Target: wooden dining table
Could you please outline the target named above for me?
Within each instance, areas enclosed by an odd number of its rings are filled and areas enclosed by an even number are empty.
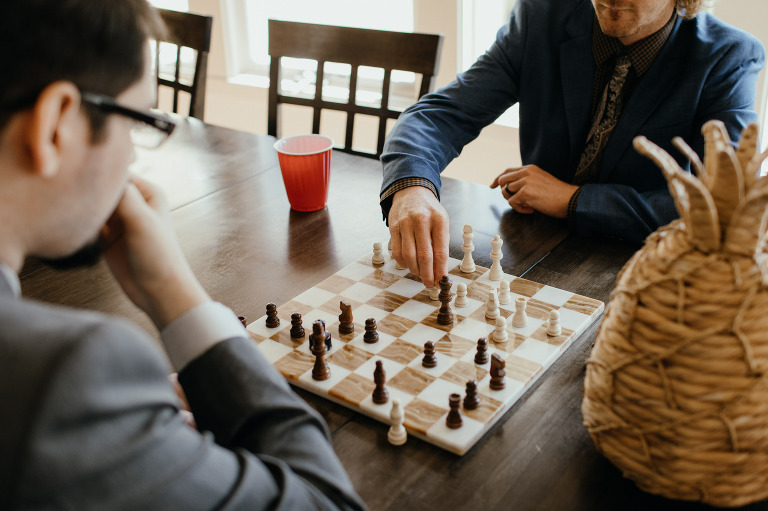
[[[290,209],[271,137],[236,131],[185,118],[169,141],[159,150],[140,152],[132,171],[159,184],[167,194],[177,235],[194,271],[210,295],[250,321],[263,316],[266,302],[283,303],[371,251],[374,242],[388,242],[378,200],[382,174],[379,161],[334,151],[327,208],[314,213],[299,213]],[[581,403],[586,361],[595,340],[598,322],[592,325],[470,451],[461,457],[412,437],[400,448],[388,444],[386,425],[297,388],[297,393],[319,411],[328,423],[333,445],[360,495],[372,510],[684,510],[709,508],[697,503],[674,501],[642,492],[596,451],[582,420]],[[492,236],[499,234],[504,241],[502,265],[504,272],[607,302],[620,269],[638,247],[611,240],[582,239],[570,233],[565,222],[537,214],[521,215],[511,210],[497,189],[444,177],[440,200],[450,215],[450,256],[461,259],[462,231],[465,223],[474,227],[475,263],[489,267]],[[21,272],[22,292],[26,297],[73,307],[103,311],[133,320],[158,337],[147,317],[125,298],[103,262],[91,268],[58,272],[30,259]],[[768,509],[767,503],[757,503],[744,509]]]

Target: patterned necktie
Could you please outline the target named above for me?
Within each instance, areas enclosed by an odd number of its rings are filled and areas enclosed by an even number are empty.
[[[621,54],[617,59],[613,73],[603,93],[593,120],[592,126],[588,134],[586,145],[573,179],[574,184],[582,184],[593,181],[598,176],[602,154],[616,124],[622,108],[622,91],[627,77],[631,62],[626,54]]]

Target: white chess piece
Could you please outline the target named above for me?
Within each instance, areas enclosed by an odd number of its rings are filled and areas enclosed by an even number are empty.
[[[390,411],[391,426],[388,432],[388,441],[393,445],[399,446],[404,444],[407,439],[407,432],[403,425],[404,415],[400,403],[398,399],[393,399],[391,413]]]
[[[503,256],[501,249],[503,242],[499,235],[495,235],[491,242],[492,252],[491,250],[490,257],[493,261],[489,272],[489,280],[494,281],[500,281],[503,277],[503,271],[500,262]]]
[[[527,318],[526,309],[527,301],[524,297],[520,297],[515,300],[515,312],[514,310],[512,325],[516,328],[521,328],[527,326]]]
[[[489,292],[489,295],[486,308],[485,316],[487,319],[491,319],[495,320],[499,315],[498,299],[495,290],[491,289]]]
[[[506,327],[506,321],[504,317],[500,315],[496,319],[496,327],[493,333],[493,338],[494,342],[502,344],[508,342],[508,333]]]
[[[473,273],[476,269],[476,267],[472,257],[472,252],[474,251],[473,236],[473,228],[469,225],[465,225],[463,231],[462,235],[464,242],[462,246],[462,250],[464,253],[464,257],[460,266],[460,270],[464,273]]]
[[[406,267],[402,266],[395,260],[395,269],[398,270],[402,270],[407,269]]]
[[[383,250],[382,248],[382,244],[378,242],[373,244],[373,249],[372,264],[377,265],[384,264],[385,260],[382,254]]]
[[[498,299],[500,304],[507,304],[511,303],[510,287],[510,283],[506,280],[502,280],[500,284]]]
[[[467,306],[468,302],[467,295],[467,287],[465,283],[458,283],[456,290],[456,297],[454,303],[455,307],[459,308]]]
[[[562,330],[560,325],[559,312],[556,310],[552,310],[549,315],[547,330],[547,336],[557,336],[561,334]]]
[[[392,239],[390,238],[388,242],[388,251],[392,252]]]
[[[429,289],[429,296],[430,300],[437,300],[439,299],[440,287],[436,285]]]

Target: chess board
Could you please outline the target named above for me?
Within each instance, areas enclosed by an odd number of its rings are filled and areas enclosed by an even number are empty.
[[[404,425],[409,434],[460,455],[466,453],[505,413],[588,326],[600,316],[605,304],[597,300],[507,274],[503,278],[510,281],[511,303],[499,305],[501,315],[507,319],[508,342],[501,344],[493,341],[495,321],[484,318],[489,291],[500,284],[488,279],[489,270],[478,266],[473,274],[461,273],[459,260],[449,259],[449,273],[454,294],[458,283],[466,283],[468,290],[468,303],[464,308],[450,304],[454,314],[453,325],[440,325],[436,319],[441,302],[432,300],[418,277],[405,270],[396,269],[394,261],[385,250],[385,264],[373,265],[370,254],[347,266],[325,280],[278,307],[279,327],[266,328],[266,315],[248,325],[247,330],[265,356],[292,384],[390,425],[391,400],[399,399],[404,412]],[[333,340],[332,348],[325,357],[332,373],[326,381],[314,381],[311,373],[316,358],[310,352],[308,338],[316,319],[324,320]],[[465,395],[466,381],[477,379],[480,404],[474,411],[461,408],[464,424],[456,430],[446,426],[450,393]],[[490,362],[479,366],[473,362],[479,337],[488,338],[488,357],[497,352],[506,360],[506,384],[503,390],[490,390]],[[376,360],[381,360],[386,373],[390,402],[380,405],[372,403],[373,375]],[[352,304],[355,331],[351,334],[339,334],[340,300]],[[527,325],[521,329],[512,326],[515,298],[527,298]],[[293,312],[301,312],[306,336],[301,339],[290,338],[290,317]],[[434,341],[438,365],[430,369],[421,366],[425,341]],[[363,339],[366,318],[376,318],[379,342],[367,345]],[[552,309],[559,311],[562,333],[557,336],[547,336],[547,320]]]

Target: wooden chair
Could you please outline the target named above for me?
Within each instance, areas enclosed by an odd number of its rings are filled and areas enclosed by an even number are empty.
[[[326,109],[347,112],[344,146],[341,151],[364,156],[378,158],[382,153],[388,119],[396,119],[401,112],[389,109],[389,96],[392,70],[408,71],[422,75],[419,91],[419,97],[433,90],[443,36],[430,34],[394,32],[269,20],[269,54],[271,58],[268,109],[268,134],[277,137],[280,131],[279,126],[278,103],[306,106],[313,108],[312,133],[319,133],[321,110]],[[280,93],[281,73],[281,56],[317,60],[317,69],[315,95],[313,99],[285,96]],[[323,101],[323,66],[325,62],[349,64],[351,68],[349,87],[349,100],[345,103]],[[381,104],[379,108],[356,104],[358,66],[367,66],[384,69],[384,75]],[[376,154],[351,149],[356,114],[375,116],[379,118]]]
[[[157,71],[158,90],[163,86],[173,88],[173,112],[178,112],[179,96],[179,91],[189,93],[190,99],[188,116],[203,119],[204,114],[208,54],[210,50],[212,23],[213,17],[162,9],[157,9],[168,28],[167,37],[156,42],[156,60],[159,64],[160,42],[167,42],[177,46],[174,74],[173,80],[162,77]],[[196,50],[196,59],[194,76],[191,84],[180,82],[181,55],[182,46]]]

